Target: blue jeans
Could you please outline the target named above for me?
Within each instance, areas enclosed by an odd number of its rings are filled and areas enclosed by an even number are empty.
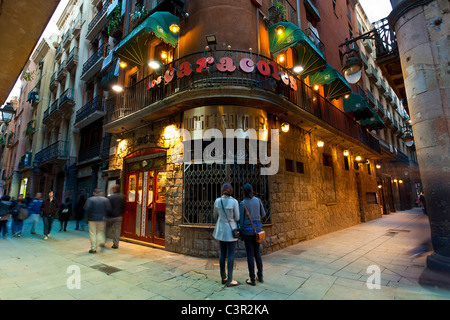
[[[14,236],[21,235],[23,226],[23,220],[16,220],[12,222],[12,233]]]
[[[243,235],[243,239],[245,246],[247,254],[247,260],[250,280],[253,281],[255,280],[255,262],[256,260],[257,274],[258,278],[262,280],[263,274],[263,267],[260,249],[260,243],[256,243],[256,235]]]
[[[43,216],[44,230],[44,236],[48,236],[50,234],[53,221],[54,218],[51,216]]]
[[[36,228],[39,222],[40,216],[39,214],[30,214],[26,221],[24,222],[27,224],[31,224],[31,232],[36,232]]]
[[[235,250],[237,243],[237,241],[226,242],[224,241],[219,241],[220,247],[220,259],[219,257],[220,271],[221,279],[227,279],[227,282],[231,282],[233,279],[232,280],[234,266],[234,262]],[[227,258],[227,260],[228,278],[225,269],[225,262]]]

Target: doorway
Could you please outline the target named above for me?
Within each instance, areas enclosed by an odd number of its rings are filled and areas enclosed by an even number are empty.
[[[167,180],[165,166],[165,157],[158,153],[156,157],[137,157],[136,159],[130,158],[133,162],[126,163],[125,184],[125,209],[122,226],[122,234],[124,237],[165,246],[165,220],[166,198],[166,184]]]

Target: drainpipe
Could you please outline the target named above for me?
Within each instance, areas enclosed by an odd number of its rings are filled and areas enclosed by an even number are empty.
[[[297,20],[298,26],[301,30],[301,23],[300,8],[300,1],[298,0],[296,0],[297,12]]]

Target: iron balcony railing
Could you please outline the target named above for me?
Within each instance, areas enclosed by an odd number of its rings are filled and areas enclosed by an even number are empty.
[[[97,51],[83,64],[82,74],[86,73],[100,58],[105,57],[108,55],[109,51],[109,46],[104,44],[103,45],[99,47]]]
[[[310,28],[308,28],[304,30],[304,32],[308,37],[315,45],[321,52],[323,55],[325,60],[326,60],[325,51],[325,46],[323,42],[321,41],[316,32],[315,32]]]
[[[78,157],[78,161],[79,163],[85,161],[96,158],[96,157],[100,157],[101,151],[101,141],[100,141],[86,148],[80,148],[80,151]]]
[[[19,161],[18,168],[19,169],[30,168],[32,165],[31,161],[32,157],[32,152],[26,152],[26,154],[21,157]]]
[[[60,107],[66,103],[73,104],[74,102],[74,92],[73,88],[68,88],[62,93],[59,99],[59,103],[58,106]]]
[[[377,31],[375,39],[376,47],[376,52],[377,58],[391,53],[398,53],[398,47],[396,37],[394,32],[389,25],[388,18],[384,18],[380,20],[375,22],[374,21],[374,26]]]
[[[75,121],[75,123],[77,123],[88,117],[88,116],[97,111],[104,111],[104,105],[103,100],[101,96],[98,96],[93,99],[87,103],[81,108],[77,111]]]
[[[35,157],[34,162],[38,165],[50,160],[60,158],[66,158],[67,156],[67,142],[65,141],[58,141],[41,150],[40,152],[36,153]]]
[[[101,10],[97,13],[89,24],[87,33],[88,33],[93,29],[100,19],[107,11],[109,5],[109,1],[105,1]]]
[[[107,117],[106,122],[110,123],[175,94],[186,91],[204,88],[231,86],[240,86],[263,89],[272,92],[284,97],[294,104],[317,117],[340,131],[360,141],[367,146],[378,152],[379,148],[378,140],[369,133],[348,115],[339,109],[302,81],[288,69],[278,66],[279,70],[297,79],[297,90],[292,90],[288,86],[280,85],[274,87],[273,79],[256,72],[247,73],[237,67],[232,73],[221,72],[215,68],[211,68],[206,72],[193,72],[189,77],[175,78],[167,84],[164,80],[159,85],[148,91],[148,85],[158,78],[158,74],[154,73],[146,77],[132,86],[126,88],[120,93],[105,101],[105,107]],[[264,61],[269,64],[274,61],[266,57],[249,52],[236,50],[218,50],[213,52],[215,61],[225,56],[232,58],[236,67],[243,58],[248,58],[260,61]],[[205,56],[205,52],[197,52],[181,58],[167,65],[166,69],[172,67],[177,70],[182,63],[187,62],[195,69],[197,60]]]
[[[44,111],[43,120],[46,120],[50,115],[51,114],[57,110],[59,101],[57,98],[48,108]]]

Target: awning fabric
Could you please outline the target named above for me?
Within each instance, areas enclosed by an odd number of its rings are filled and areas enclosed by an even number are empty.
[[[298,59],[297,63],[303,67],[303,71],[300,76],[303,78],[321,71],[326,68],[327,65],[323,54],[301,29],[292,23],[286,22],[280,22],[269,26],[269,35],[270,51],[274,57],[292,47],[297,53]],[[274,30],[280,25],[284,26],[284,30],[280,35]]]
[[[378,115],[369,105],[364,97],[358,94],[351,92],[348,98],[344,99],[344,111],[347,113],[353,113],[354,118],[360,122],[362,126],[366,127],[371,130],[375,129],[379,129],[384,127],[384,123]]]
[[[310,76],[309,80],[312,86],[316,85],[324,85],[326,99],[337,99],[350,93],[351,91],[350,85],[348,83],[340,74],[336,69],[327,64],[327,67],[323,71]]]
[[[160,39],[165,43],[176,47],[178,43],[178,33],[173,33],[169,28],[173,23],[179,25],[179,18],[168,12],[155,12],[147,18],[123,39],[121,41],[115,50],[118,56],[122,59],[134,65],[140,65],[144,63],[144,57],[146,49],[146,45],[149,38],[152,35]]]

